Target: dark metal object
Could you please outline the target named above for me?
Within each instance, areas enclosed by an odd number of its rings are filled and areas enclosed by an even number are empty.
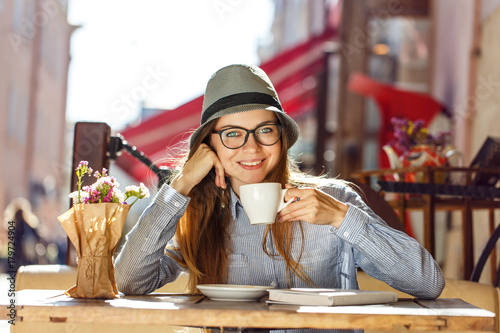
[[[483,249],[481,254],[472,272],[470,280],[476,282],[478,282],[482,272],[487,260],[490,255],[495,249],[496,243],[500,237],[500,225],[498,225]],[[495,287],[499,287],[500,277],[500,265],[499,265],[496,272],[496,276],[494,281],[492,282]]]
[[[482,199],[491,199],[500,198],[500,188],[485,186],[469,186],[463,185],[441,184],[419,183],[408,183],[402,182],[382,181],[380,180],[377,182],[383,191],[390,192],[415,194],[438,195],[448,195],[452,196]]]
[[[168,180],[171,175],[172,171],[169,169],[163,167],[159,167],[152,162],[144,153],[138,150],[135,146],[131,146],[124,138],[122,135],[118,134],[115,136],[111,136],[110,139],[107,150],[107,157],[111,160],[116,160],[120,156],[122,151],[125,150],[131,155],[147,166],[151,170],[158,176],[159,180],[158,184],[158,188],[161,188],[162,185],[168,182]]]

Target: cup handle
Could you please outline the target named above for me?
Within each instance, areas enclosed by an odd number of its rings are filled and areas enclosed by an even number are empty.
[[[277,212],[279,212],[292,202],[293,202],[294,198],[291,198],[289,201],[285,202],[285,195],[288,189],[282,189],[282,191],[280,203],[279,207]]]

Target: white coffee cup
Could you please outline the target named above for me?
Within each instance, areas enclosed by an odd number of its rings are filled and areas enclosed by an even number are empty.
[[[294,198],[290,199],[287,203],[284,198],[287,189],[282,189],[280,183],[258,183],[254,184],[249,184],[240,186],[239,191],[240,200],[246,213],[249,218],[251,224],[270,224],[274,223],[278,212],[279,212],[292,202]]]

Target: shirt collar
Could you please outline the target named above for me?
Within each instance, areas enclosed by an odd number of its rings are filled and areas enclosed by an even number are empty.
[[[229,202],[231,214],[234,220],[238,219],[237,218],[237,207],[238,203],[240,206],[241,204],[238,197],[237,196],[230,185],[229,184],[230,194],[230,204]]]

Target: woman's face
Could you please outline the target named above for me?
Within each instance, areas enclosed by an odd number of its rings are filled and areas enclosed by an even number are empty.
[[[235,193],[239,195],[239,187],[246,184],[262,182],[265,178],[277,165],[280,157],[281,145],[281,140],[271,146],[265,146],[258,143],[253,134],[249,134],[247,142],[242,147],[235,149],[228,149],[222,143],[218,134],[211,134],[211,145],[218,156],[230,181]],[[278,124],[279,122],[274,112],[265,110],[256,110],[227,115],[218,119],[214,130],[217,131],[228,128],[237,127],[252,130],[262,125],[269,124]]]

